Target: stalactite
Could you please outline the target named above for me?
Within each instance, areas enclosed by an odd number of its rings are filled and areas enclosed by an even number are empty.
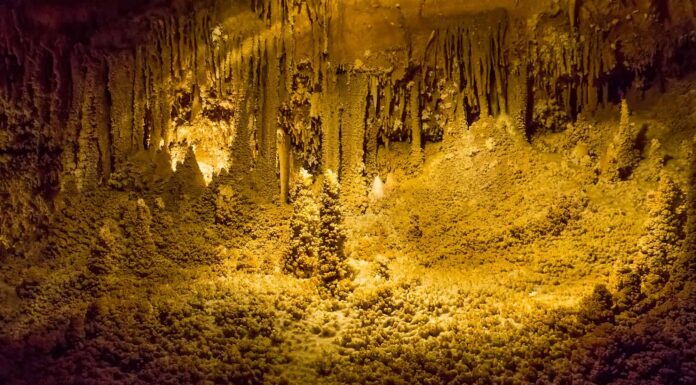
[[[110,125],[110,113],[106,83],[107,79],[105,63],[101,62],[95,69],[94,76],[94,85],[92,99],[92,104],[95,129],[98,141],[98,148],[101,156],[97,170],[98,174],[97,178],[98,182],[107,180],[112,170],[112,143]]]
[[[409,86],[409,105],[411,136],[411,162],[413,166],[420,167],[423,159],[422,149],[420,104],[419,101],[421,88],[419,82],[412,82]]]
[[[145,65],[143,55],[143,47],[140,46],[135,49],[134,60],[134,70],[132,74],[132,119],[131,142],[132,150],[137,151],[143,148],[145,137],[145,116],[144,105],[146,88],[145,84]]]
[[[460,15],[456,20],[430,25],[428,20],[400,20],[409,38],[393,51],[409,57],[405,62],[396,61],[379,69],[336,61],[331,54],[344,48],[332,40],[341,27],[339,14],[349,6],[334,0],[250,0],[248,26],[243,29],[227,24],[215,7],[226,9],[227,3],[214,1],[185,8],[164,8],[129,21],[96,27],[100,39],[80,41],[62,33],[38,39],[16,10],[0,5],[0,90],[0,130],[11,134],[0,142],[0,150],[19,154],[38,165],[35,154],[13,142],[22,130],[31,132],[32,144],[52,154],[40,176],[16,176],[5,164],[1,176],[12,183],[18,179],[35,189],[52,184],[68,190],[74,179],[79,187],[91,188],[102,183],[135,153],[145,148],[152,153],[198,142],[200,152],[226,152],[219,164],[250,164],[272,184],[277,184],[276,112],[293,96],[293,74],[300,63],[307,63],[311,71],[307,88],[310,112],[306,117],[320,147],[321,168],[340,169],[341,178],[363,178],[366,167],[375,172],[377,147],[411,138],[413,146],[425,146],[417,140],[438,141],[447,135],[446,130],[459,131],[479,116],[511,114],[520,125],[528,125],[534,97],[551,97],[572,116],[613,101],[625,85],[617,79],[616,68],[636,77],[664,65],[675,54],[688,22],[674,32],[650,36],[650,45],[621,40],[627,27],[656,32],[678,21],[668,21],[652,9],[640,9],[647,17],[635,17],[627,5],[617,4],[606,14],[592,10],[587,2],[571,1],[556,14],[540,14],[533,24],[505,8]],[[190,96],[190,104],[182,116],[176,116],[177,97]],[[192,133],[182,126],[196,122],[211,128]],[[345,189],[347,195],[359,195],[359,183]],[[134,32],[121,39],[110,39],[133,27]],[[308,51],[303,51],[303,42],[310,42]],[[421,89],[409,92],[409,83]],[[196,154],[200,163],[207,157]],[[423,57],[409,56],[418,51]]]
[[[97,107],[95,100],[98,86],[94,67],[88,65],[84,80],[85,85],[80,106],[78,128],[79,126],[77,160],[75,174],[77,182],[77,186],[79,190],[94,188],[98,183],[100,158],[98,142],[98,137],[96,117],[96,109],[102,106]]]
[[[63,167],[62,168],[66,176],[71,175],[77,167],[77,160],[79,149],[76,139],[80,132],[80,118],[84,89],[85,74],[80,59],[75,52],[69,56],[69,68],[72,87],[70,107],[65,135],[66,139],[66,145],[64,149],[64,154],[62,158]],[[62,178],[64,182],[68,178]],[[74,139],[69,141],[67,138]]]
[[[290,140],[286,133],[281,129],[277,129],[277,145],[280,175],[280,202],[286,203],[288,197],[289,187],[290,163]]]
[[[108,89],[111,99],[111,126],[113,141],[115,163],[119,164],[124,161],[133,148],[132,138],[133,118],[132,112],[133,100],[133,93],[131,87],[132,82],[130,78],[134,72],[134,60],[132,54],[125,51],[119,54],[108,57]]]
[[[364,138],[366,105],[367,101],[365,97],[369,85],[367,76],[360,74],[343,74],[336,80],[340,98],[346,102],[340,117],[340,127],[341,132],[340,139],[341,152],[340,169],[340,177],[344,191],[343,198],[347,206],[356,209],[367,196],[367,183],[364,177]]]
[[[340,151],[340,116],[342,108],[337,89],[337,76],[332,74],[328,76],[324,89],[326,95],[318,100],[318,113],[322,118],[323,123],[322,142],[322,164],[325,169],[339,170],[341,158]]]
[[[366,125],[364,142],[365,160],[365,168],[368,181],[378,174],[377,153],[379,144],[378,139],[379,132],[382,128],[383,116],[382,109],[381,80],[379,76],[372,75],[369,79],[369,90],[366,117]]]

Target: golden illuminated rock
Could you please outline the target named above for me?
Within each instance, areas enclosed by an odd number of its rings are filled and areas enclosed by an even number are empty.
[[[9,0],[0,4],[0,384],[696,384],[694,371],[696,166],[696,7],[693,0],[399,0],[115,0]]]

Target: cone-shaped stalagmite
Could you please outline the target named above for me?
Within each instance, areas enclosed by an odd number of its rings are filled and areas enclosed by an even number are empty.
[[[320,206],[321,228],[320,232],[321,240],[321,245],[319,251],[319,259],[318,263],[319,275],[324,286],[331,292],[335,293],[339,290],[340,281],[344,279],[348,276],[348,272],[344,250],[344,245],[346,237],[343,220],[342,206],[340,202],[340,185],[336,174],[329,169],[324,175],[320,197]]]
[[[293,214],[290,222],[291,230],[291,247],[285,258],[284,265],[284,270],[301,278],[311,278],[316,271],[321,245],[320,229],[321,231],[320,208],[312,191],[313,176],[302,168],[292,192]]]
[[[0,384],[382,384],[695,384],[694,363],[696,296],[696,148],[693,141],[696,124],[696,16],[693,0],[380,0],[13,0],[0,2]]]

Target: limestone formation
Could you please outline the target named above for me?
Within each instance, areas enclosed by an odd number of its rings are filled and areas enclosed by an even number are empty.
[[[285,257],[284,270],[301,278],[310,278],[315,276],[322,244],[321,231],[321,209],[312,190],[313,176],[302,168],[292,192],[293,214],[290,223],[292,233],[290,249]]]
[[[291,172],[307,166],[314,172],[334,168],[346,179],[345,194],[355,200],[365,193],[366,182],[353,184],[354,177],[373,177],[377,150],[392,141],[410,140],[415,149],[425,141],[440,141],[445,131],[458,132],[479,117],[509,113],[527,124],[536,99],[548,100],[571,117],[617,101],[630,88],[644,89],[659,80],[654,73],[683,72],[670,58],[680,58],[694,37],[688,2],[671,0],[668,7],[641,1],[635,7],[598,0],[554,5],[550,10],[509,6],[505,2],[476,11],[464,4],[446,9],[457,17],[437,18],[443,3],[401,16],[388,5],[376,6],[390,16],[385,21],[374,18],[361,2],[352,5],[332,0],[289,2],[283,0],[190,2],[179,0],[170,6],[153,5],[137,18],[118,18],[117,6],[103,7],[83,5],[1,7],[0,16],[3,27],[0,98],[3,108],[3,152],[15,154],[3,161],[3,192],[15,187],[35,191],[30,199],[50,203],[50,195],[74,185],[81,191],[105,184],[138,151],[170,150],[172,165],[182,160],[190,145],[196,149],[196,158],[207,180],[220,171],[244,165],[243,170],[279,184],[275,168],[277,113],[300,161],[293,164]],[[30,234],[46,214],[22,200],[2,203],[17,224],[3,223],[3,242],[14,245],[21,233]],[[360,47],[350,40],[355,34],[344,19],[345,14],[363,15],[369,27]],[[96,26],[88,24],[89,14],[105,20]],[[40,158],[25,150],[30,145],[42,149]],[[14,159],[24,159],[20,168],[10,167]],[[82,24],[88,40],[76,32]],[[395,41],[384,38],[393,30]],[[636,36],[650,36],[647,42]]]
[[[696,273],[696,0],[7,0],[0,2],[0,384],[269,385],[320,384],[696,384]]]

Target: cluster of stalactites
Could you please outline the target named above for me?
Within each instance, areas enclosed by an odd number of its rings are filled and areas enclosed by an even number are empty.
[[[616,55],[612,44],[605,41],[602,32],[592,29],[580,35],[572,31],[549,31],[555,38],[551,41],[547,40],[535,41],[529,47],[529,60],[530,75],[539,97],[549,100],[553,100],[570,114],[574,115],[583,110],[594,110],[599,106],[610,102],[610,73],[617,66]]]
[[[485,19],[485,24],[480,20],[474,23],[467,22],[437,32],[433,43],[426,49],[423,66],[428,70],[423,78],[432,89],[438,77],[454,84],[468,110],[477,110],[483,115],[504,113],[507,109],[507,76],[509,68],[505,50],[507,46],[508,16],[503,12],[493,12],[477,19]]]
[[[366,121],[367,138],[376,138],[380,143],[387,144],[392,141],[420,141],[414,135],[414,129],[424,140],[437,141],[442,139],[448,127],[460,127],[475,120],[480,116],[496,115],[508,112],[508,79],[509,67],[505,52],[507,41],[508,17],[505,12],[493,12],[484,16],[485,22],[472,18],[457,25],[433,31],[421,57],[410,61],[409,68],[395,76],[395,71],[382,72],[372,71],[368,74],[369,82],[367,99],[368,105]]]
[[[244,123],[251,136],[249,142],[257,141],[255,122],[261,119],[263,99],[270,98],[261,91],[268,73],[278,67],[268,61],[269,56],[276,60],[277,53],[273,50],[279,41],[273,34],[237,34],[216,23],[213,15],[204,9],[185,14],[157,13],[145,16],[137,24],[147,34],[123,46],[105,46],[103,35],[120,33],[116,30],[99,31],[99,38],[91,42],[75,42],[64,36],[58,38],[44,37],[39,41],[34,37],[21,35],[26,29],[11,10],[1,8],[0,14],[5,29],[0,40],[0,104],[8,117],[7,126],[17,126],[28,120],[38,120],[41,129],[47,131],[39,136],[52,143],[63,167],[56,167],[64,183],[72,179],[80,189],[92,187],[104,182],[131,155],[140,151],[156,151],[174,144],[195,146],[200,139],[186,134],[189,130],[177,130],[181,124],[189,124],[206,111],[206,100],[224,101],[259,116]]]
[[[591,10],[592,1],[558,14],[541,16],[534,22],[517,19],[503,9],[464,16],[436,27],[424,47],[414,47],[406,40],[402,49],[410,55],[400,68],[378,69],[330,62],[330,24],[341,8],[332,0],[252,0],[247,14],[228,20],[201,6],[190,12],[154,12],[135,21],[144,35],[118,46],[108,45],[108,35],[120,33],[105,27],[91,42],[73,42],[67,37],[43,37],[41,41],[22,33],[29,30],[11,9],[0,9],[3,32],[0,39],[0,124],[13,128],[0,142],[4,152],[31,154],[15,147],[39,148],[48,155],[24,164],[48,164],[32,186],[73,180],[80,189],[103,183],[131,154],[145,150],[152,152],[175,145],[201,147],[203,139],[182,128],[202,114],[229,120],[224,136],[234,132],[240,144],[231,149],[244,167],[255,166],[259,158],[276,163],[276,118],[279,108],[293,96],[293,75],[303,62],[311,69],[307,89],[310,121],[322,129],[312,146],[315,160],[321,156],[324,166],[343,171],[345,159],[365,149],[367,162],[373,161],[376,145],[409,140],[419,147],[421,140],[440,141],[449,129],[458,129],[483,115],[521,114],[535,99],[552,99],[570,115],[615,99],[617,90],[625,86],[620,72],[647,73],[658,58],[665,60],[677,45],[668,42],[675,37],[651,37],[651,46],[641,51],[626,40],[617,43],[617,36],[627,37],[630,31],[647,32],[666,23],[665,18],[651,8],[636,13],[616,5],[607,16]],[[244,29],[232,23],[244,17]],[[296,46],[298,41],[311,42],[311,47]],[[309,34],[311,39],[298,39],[295,34]]]
[[[75,180],[79,188],[93,186],[105,178],[130,154],[141,150],[156,149],[169,135],[171,109],[171,94],[178,83],[199,84],[207,81],[207,58],[206,49],[209,45],[210,18],[202,13],[193,17],[155,16],[146,22],[148,35],[141,43],[125,48],[92,46],[70,41],[65,37],[42,41],[21,34],[25,28],[17,22],[11,11],[3,10],[1,16],[7,29],[2,35],[6,38],[0,42],[0,50],[3,78],[0,84],[0,102],[9,115],[14,115],[29,112],[45,131],[46,141],[53,141],[62,151],[63,175]]]

